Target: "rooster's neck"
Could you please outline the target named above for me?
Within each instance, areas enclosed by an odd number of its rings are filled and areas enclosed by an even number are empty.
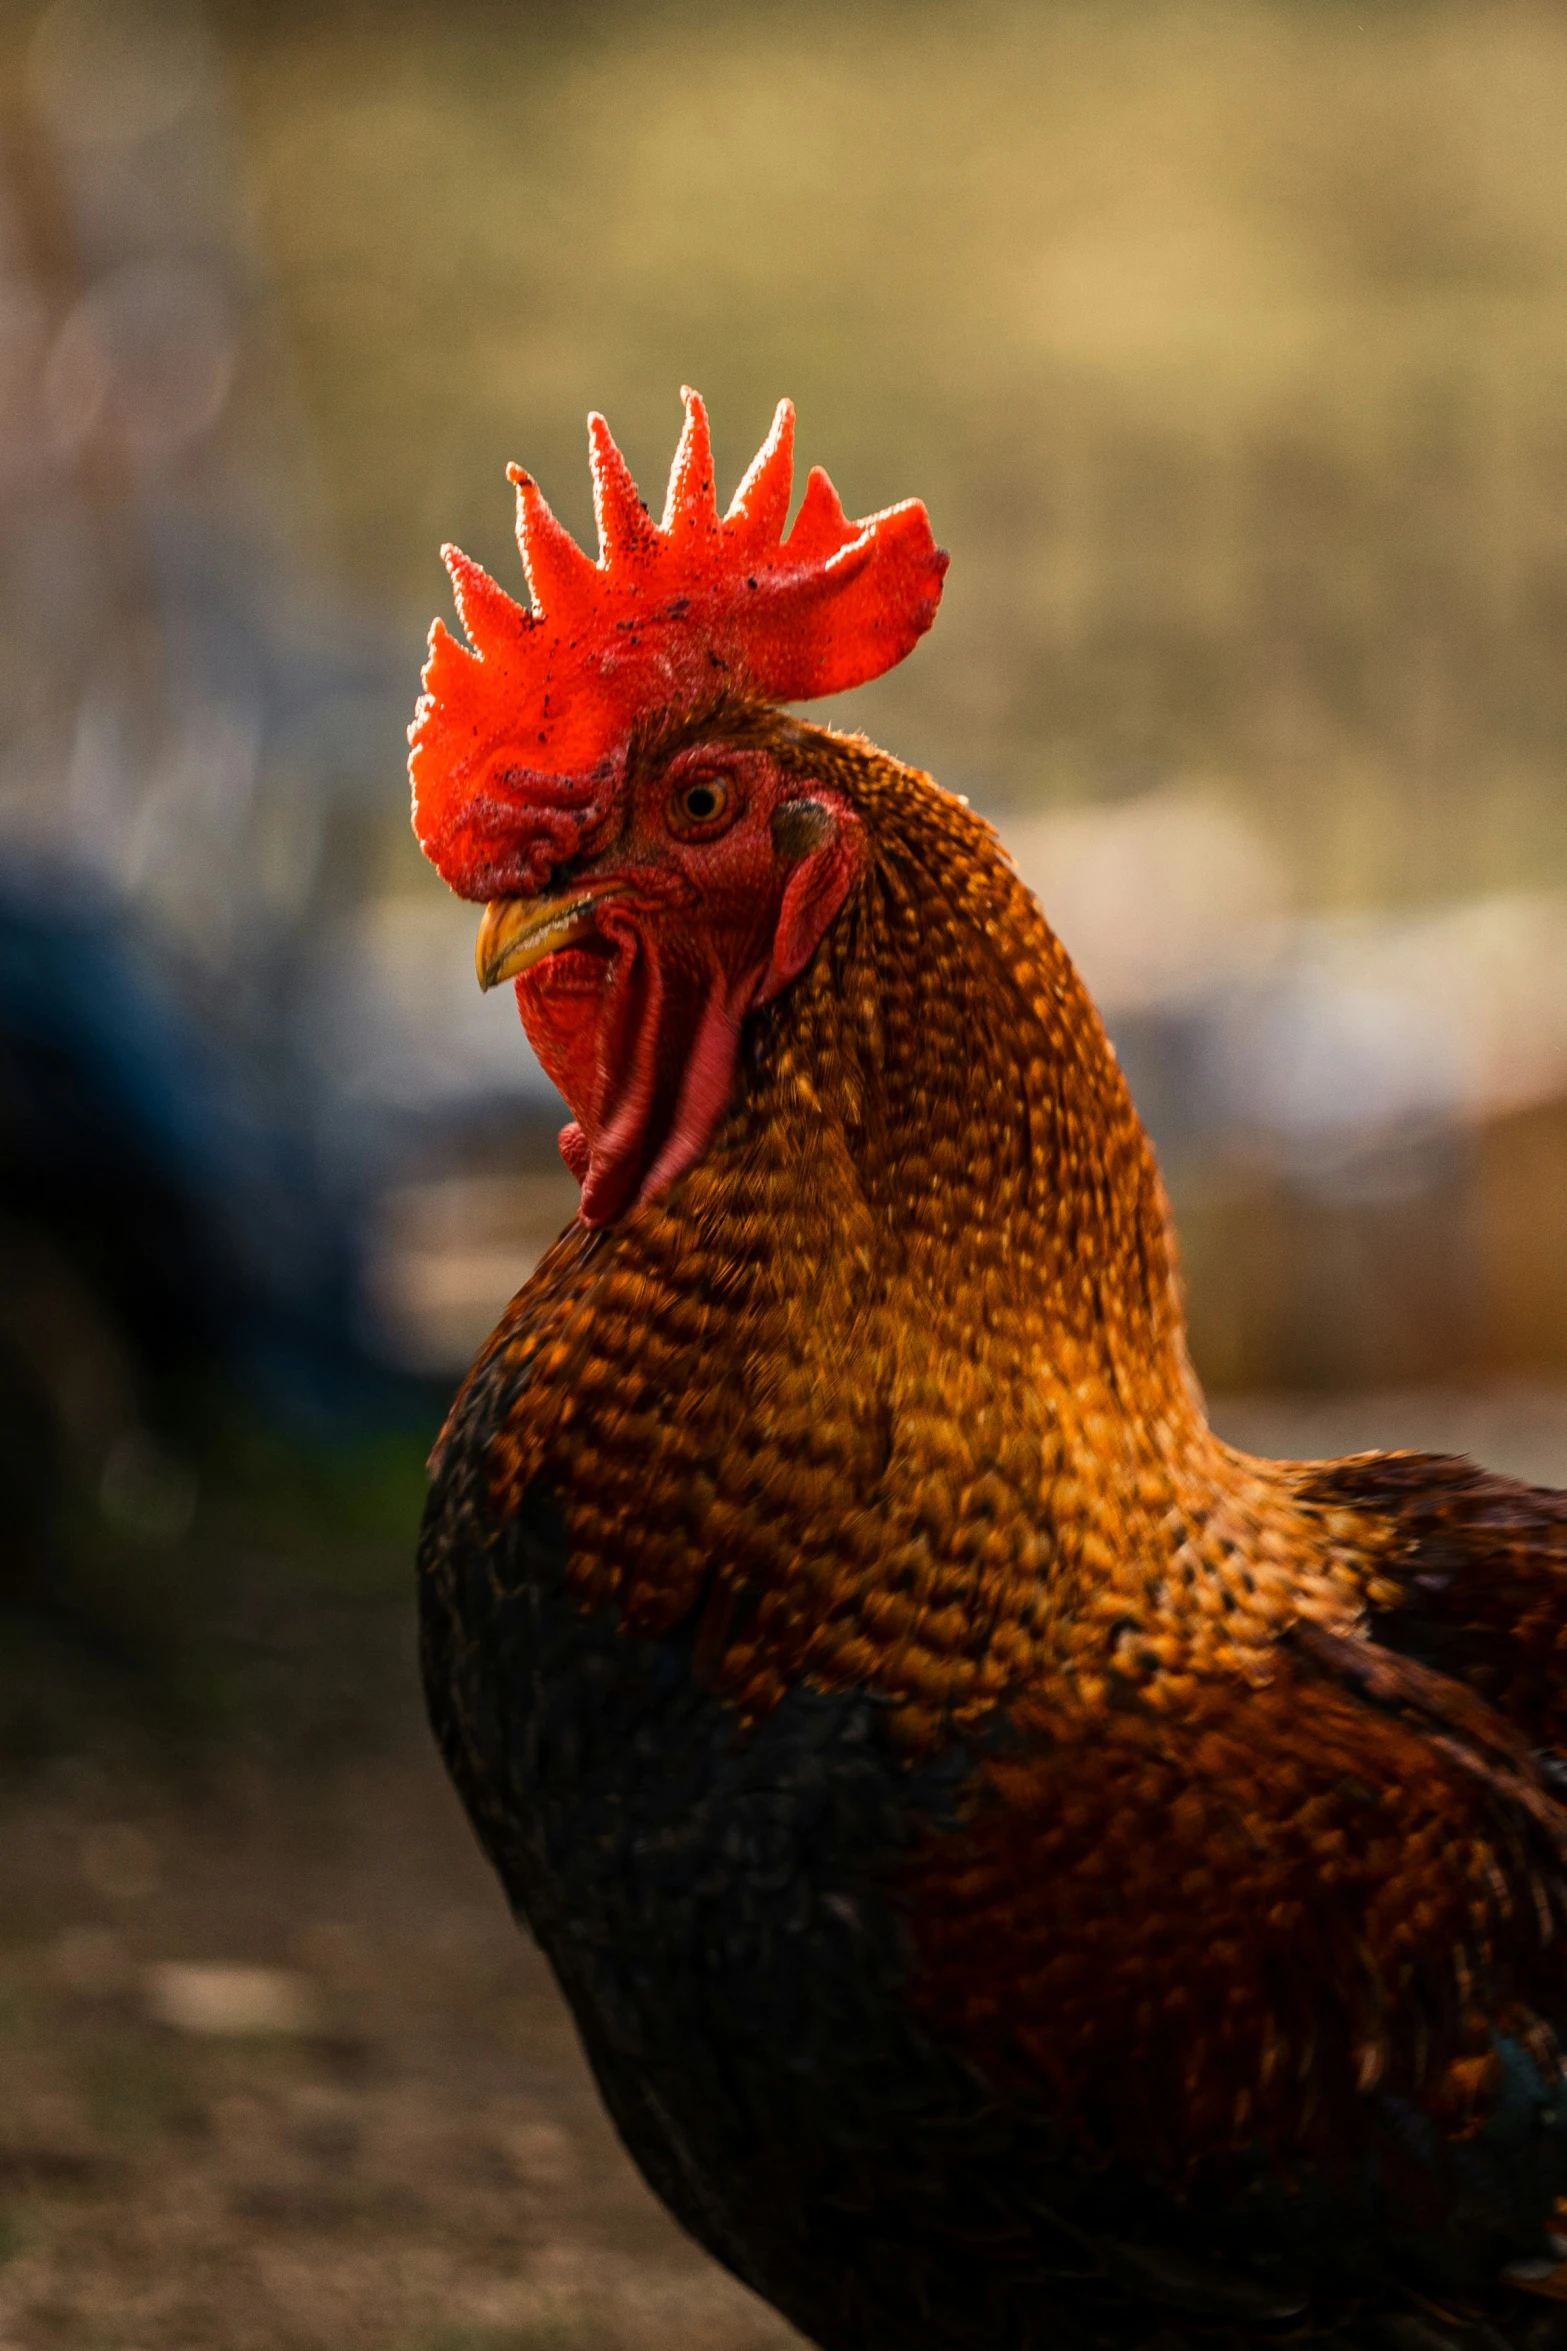
[[[1173,1230],[1156,1160],[1096,1011],[1070,961],[986,824],[927,778],[852,748],[857,770],[849,781],[873,845],[869,875],[806,976],[760,1032],[746,1096],[711,1171],[738,1219],[754,1215],[758,1189],[774,1215],[787,1214],[797,1248],[811,1260],[857,1250],[870,1280],[961,1354],[1012,1346],[1021,1376],[1050,1388],[1093,1384],[1140,1423],[1183,1428],[1202,1413],[1188,1362]]]
[[[1353,1610],[1356,1572],[1328,1552],[1276,1465],[1244,1462],[1211,1437],[1187,1360],[1169,1216],[1152,1153],[1087,993],[986,826],[926,781],[849,745],[854,772],[831,774],[857,801],[872,852],[865,880],[799,982],[754,1024],[737,1099],[701,1163],[615,1229],[568,1234],[522,1294],[474,1379],[512,1394],[490,1456],[495,1507],[503,1514],[538,1480],[565,1503],[578,1596],[651,1631],[700,1615],[701,1668],[751,1717],[799,1680],[872,1686],[893,1704],[893,1732],[917,1752],[978,1725],[1024,1683],[1077,1705],[1226,1662],[1260,1672],[1275,1630],[1300,1610]]]

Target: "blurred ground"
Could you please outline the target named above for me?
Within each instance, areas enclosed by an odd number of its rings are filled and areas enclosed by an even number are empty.
[[[111,1658],[6,1638],[0,1680],[16,1729],[16,1681],[27,1681],[34,1753],[8,1758],[0,1788],[0,2342],[10,2351],[758,2351],[786,2331],[680,2238],[619,2154],[542,1963],[513,1927],[427,1741],[416,1689],[409,1589],[419,1450],[412,1441],[324,1466],[271,1459],[204,1496],[182,1562],[162,1564],[163,1642]]]
[[[0,1843],[8,1906],[0,1987],[0,2197],[0,2339],[20,2351],[137,2351],[188,2345],[195,2351],[590,2351],[746,2351],[786,2339],[783,2328],[688,2246],[634,2177],[602,2117],[544,1966],[515,1932],[417,1733],[404,1748],[302,1774],[227,1764],[194,1790],[66,1765],[8,1803]],[[308,1972],[321,2014],[300,2034],[229,2034],[195,2034],[152,2019],[145,1968],[169,1956],[224,1961],[236,1952],[252,1965]]]
[[[601,2115],[543,1963],[516,1933],[413,1724],[406,1741],[362,1760],[293,1772],[228,1763],[188,1790],[79,1762],[59,1766],[7,1804],[0,1838],[7,1918],[0,1967],[0,2341],[24,2351],[481,2351],[759,2351],[788,2333],[684,2242],[631,2172]],[[260,2034],[182,2031],[149,2015],[149,1967],[173,1956],[305,1972],[320,2010],[303,2032]]]
[[[151,1736],[145,1713],[77,1717],[74,1742],[6,1775],[0,1826],[0,2342],[7,2351],[613,2351],[759,2351],[793,2338],[680,2236],[641,2187],[612,2139],[542,1961],[514,1930],[443,1779],[419,1717],[406,1589],[412,1494],[405,1485],[378,1533],[342,1527],[336,1546],[320,1542],[325,1507],[275,1524],[231,1578],[268,1601],[199,1617],[187,1644],[187,1689],[205,1666],[227,1689],[226,1733],[216,1740],[188,1710]],[[1290,1455],[1394,1443],[1470,1449],[1514,1472],[1567,1485],[1567,1390],[1519,1389],[1289,1401],[1222,1401],[1215,1418],[1236,1440]]]

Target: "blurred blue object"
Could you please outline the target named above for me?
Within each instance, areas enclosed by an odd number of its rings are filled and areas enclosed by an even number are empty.
[[[219,1375],[277,1414],[327,1422],[386,1405],[391,1384],[358,1344],[355,1206],[321,1179],[307,1122],[309,1095],[286,1069],[196,1026],[123,905],[57,868],[11,869],[0,880],[0,1212],[12,1249],[48,1253],[90,1297],[143,1392]],[[35,1349],[60,1344],[35,1334]]]

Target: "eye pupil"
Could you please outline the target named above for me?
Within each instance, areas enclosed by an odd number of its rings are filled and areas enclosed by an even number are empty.
[[[668,807],[668,820],[678,834],[689,830],[703,838],[721,828],[729,812],[730,788],[722,777],[699,772],[683,782],[676,780]]]

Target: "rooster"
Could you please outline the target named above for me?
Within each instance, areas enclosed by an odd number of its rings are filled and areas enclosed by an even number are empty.
[[[690,392],[665,509],[653,522],[601,418],[589,423],[600,554],[591,562],[514,468],[530,611],[448,549],[464,645],[436,622],[411,747],[417,837],[451,888],[480,904],[480,982],[513,980],[527,1036],[575,1116],[561,1138],[581,1209],[506,1312],[458,1397],[436,1452],[420,1560],[424,1683],[444,1758],[510,1901],[552,1961],[611,2116],[645,2176],[686,2229],[823,2351],[982,2351],[1263,2341],[1555,2351],[1567,2340],[1567,1975],[1567,1500],[1448,1459],[1395,1453],[1300,1466],[1244,1457],[1211,1434],[1188,1357],[1171,1220],[1153,1155],[1091,1001],[994,833],[963,801],[873,747],[784,710],[886,672],[932,623],[947,564],[916,501],[852,522],[818,469],[789,534],[793,419],[789,404],[721,517],[704,408]]]

